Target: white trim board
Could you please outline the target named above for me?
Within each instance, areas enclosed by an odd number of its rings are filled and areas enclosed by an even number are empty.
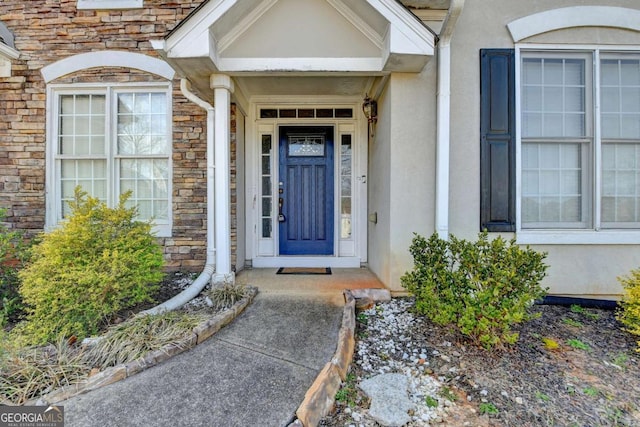
[[[360,257],[342,257],[328,256],[324,257],[280,256],[278,257],[254,257],[252,260],[252,267],[257,268],[299,267],[318,268],[326,267],[337,268],[358,268],[362,265]]]
[[[109,50],[105,50],[74,55],[60,60],[46,66],[40,69],[46,84],[58,78],[71,73],[87,69],[101,67],[121,67],[132,68],[151,73],[169,80],[173,79],[175,72],[167,63],[159,59],[142,54],[130,52]]]
[[[521,230],[516,233],[516,243],[528,245],[540,244],[545,245],[636,245],[640,244],[640,231],[634,230],[608,230],[604,231],[586,230],[552,230],[548,231],[536,230]]]
[[[539,34],[560,29],[576,27],[594,26],[619,28],[640,31],[640,10],[620,7],[600,6],[575,6],[555,9],[526,16],[513,21],[507,25],[514,42],[518,42],[529,37]]]

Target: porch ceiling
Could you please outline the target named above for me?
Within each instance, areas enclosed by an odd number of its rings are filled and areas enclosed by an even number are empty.
[[[207,0],[163,40],[152,41],[154,46],[161,56],[183,76],[189,78],[198,92],[207,93],[210,74],[223,73],[233,76],[247,96],[275,94],[331,94],[360,95],[370,83],[370,77],[395,72],[419,72],[433,55],[435,37],[415,16],[394,0],[218,0]]]
[[[253,96],[268,96],[275,95],[298,96],[361,96],[370,91],[374,79],[366,76],[347,76],[341,75],[332,77],[322,76],[238,76],[234,78],[237,84],[244,93]]]

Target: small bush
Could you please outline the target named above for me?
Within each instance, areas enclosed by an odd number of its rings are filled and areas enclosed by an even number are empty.
[[[461,333],[488,349],[497,346],[514,343],[518,338],[518,333],[511,330],[511,326],[531,318],[527,310],[534,301],[544,296],[546,291],[538,285],[544,277],[547,266],[542,262],[547,255],[527,248],[522,250],[513,241],[507,242],[500,237],[490,241],[485,231],[475,243],[451,236],[449,241],[441,239],[434,233],[428,240],[418,235],[414,237],[410,250],[414,260],[414,269],[401,277],[402,286],[416,297],[416,310],[439,325],[455,325]]]
[[[621,309],[617,313],[617,318],[624,326],[627,331],[637,336],[640,336],[640,269],[632,270],[630,276],[626,277],[622,277],[618,279],[624,288],[624,294],[620,304]],[[640,352],[640,339],[639,341],[637,350]]]
[[[18,290],[18,272],[23,266],[26,260],[28,246],[24,238],[23,233],[19,230],[10,230],[3,222],[6,216],[6,209],[0,209],[0,327],[3,327],[8,321],[14,322],[19,319],[23,308],[22,299]]]
[[[124,207],[129,194],[123,195],[115,208],[109,208],[102,202],[77,189],[74,202],[70,203],[71,214],[60,227],[43,236],[42,241],[33,247],[31,263],[18,275],[22,281],[20,292],[27,307],[27,322],[19,331],[25,336],[26,342],[36,344],[56,341],[59,336],[80,338],[97,333],[103,321],[117,312],[143,302],[150,301],[162,277],[163,255],[160,247],[152,236],[150,224],[135,220],[136,209]]]

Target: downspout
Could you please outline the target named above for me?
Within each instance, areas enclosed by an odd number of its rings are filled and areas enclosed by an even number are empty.
[[[453,32],[464,5],[465,0],[451,0],[448,13],[439,36],[438,53],[438,81],[437,104],[437,142],[436,165],[436,198],[435,229],[441,239],[448,239],[449,231],[449,187],[450,165],[450,135],[451,113],[450,97],[451,89],[451,50],[450,45]]]
[[[215,271],[214,208],[214,172],[215,168],[214,157],[214,120],[215,110],[213,106],[200,98],[192,92],[190,82],[186,79],[182,77],[180,87],[183,95],[190,101],[207,111],[207,128],[206,132],[207,138],[207,211],[206,223],[207,231],[206,261],[203,270],[190,286],[174,297],[157,306],[145,311],[144,314],[156,314],[177,309],[196,297],[210,281]]]

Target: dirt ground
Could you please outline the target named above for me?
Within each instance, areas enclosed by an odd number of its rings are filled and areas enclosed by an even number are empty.
[[[636,351],[636,341],[632,335],[623,331],[612,310],[544,305],[539,305],[532,308],[540,317],[518,327],[520,338],[517,344],[508,350],[491,352],[472,346],[453,330],[438,326],[419,316],[415,317],[405,335],[409,334],[407,348],[427,349],[429,354],[422,375],[430,375],[441,384],[436,398],[439,403],[436,417],[428,421],[414,420],[409,426],[441,425],[462,426],[640,426],[640,353]],[[357,387],[358,382],[373,375],[362,370],[358,360],[361,356],[356,349],[351,377],[352,383],[343,385],[342,396],[352,396],[339,399],[332,414],[321,423],[325,427],[348,426],[378,426],[366,415],[369,401]],[[357,329],[357,340],[369,340],[376,330],[371,328],[374,319],[366,319],[360,314]],[[373,317],[385,311],[384,302],[367,314]],[[384,356],[400,358],[402,350]]]

